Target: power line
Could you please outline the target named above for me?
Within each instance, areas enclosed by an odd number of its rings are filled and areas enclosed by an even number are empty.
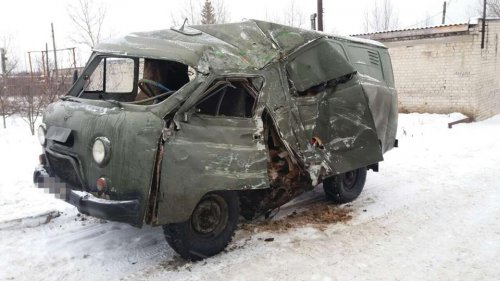
[[[427,22],[427,21],[432,19],[440,15],[442,15],[442,10],[441,10],[435,14],[431,16],[426,17],[425,19],[414,24],[403,28],[401,29],[409,29],[420,25]],[[448,8],[449,10],[449,6],[455,1],[453,0],[450,0],[446,1],[447,10]],[[450,19],[447,13],[446,18]]]
[[[407,29],[418,26],[419,25],[426,22],[431,19],[442,14],[442,11],[439,11],[439,12],[433,15],[428,17],[421,21],[417,22],[417,23],[410,26],[408,26],[402,29]]]
[[[450,23],[456,22],[456,21],[447,15],[446,16],[446,20],[447,18]]]

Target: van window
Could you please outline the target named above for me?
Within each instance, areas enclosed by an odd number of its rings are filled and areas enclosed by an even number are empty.
[[[175,61],[171,61],[147,58],[115,57],[96,57],[85,71],[87,74],[83,76],[84,83],[83,88],[79,94],[79,98],[92,99],[100,99],[115,100],[121,102],[131,102],[145,105],[160,102],[165,99],[191,81],[196,77],[196,71],[187,65]]]
[[[360,74],[369,76],[380,81],[384,81],[384,76],[383,76],[380,58],[378,51],[371,49],[357,46],[353,45],[349,45],[348,52],[351,59],[352,64]]]
[[[389,87],[393,87],[395,86],[394,81],[392,65],[390,57],[388,52],[386,50],[385,52],[381,52],[382,64],[383,71],[385,79],[386,82]]]
[[[313,87],[318,86],[333,79],[341,77],[354,72],[353,67],[349,64],[345,58],[345,54],[340,53],[336,49],[340,46],[331,40],[326,39],[316,44],[301,52],[294,58],[290,62],[287,66],[287,72],[290,78],[290,85],[298,92],[304,92]]]
[[[216,116],[241,117],[245,117],[249,118],[253,116],[254,111],[255,99],[254,95],[249,91],[248,84],[240,82],[232,82],[229,84],[223,84],[219,86],[206,95],[195,107],[197,113],[205,115]]]
[[[133,59],[127,58],[103,58],[97,67],[89,78],[89,82],[85,91],[90,92],[122,93],[129,93],[133,91],[134,81],[134,67],[135,63]]]

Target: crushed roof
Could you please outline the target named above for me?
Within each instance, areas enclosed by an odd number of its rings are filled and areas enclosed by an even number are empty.
[[[243,69],[247,68],[260,69],[317,39],[327,37],[384,47],[384,45],[372,40],[335,36],[316,31],[303,29],[257,20],[249,20],[244,22],[223,24],[187,26],[192,31],[191,35],[172,29],[133,33],[120,38],[114,39],[101,43],[95,48],[95,52],[173,60],[195,67],[199,72],[208,73],[210,69]]]

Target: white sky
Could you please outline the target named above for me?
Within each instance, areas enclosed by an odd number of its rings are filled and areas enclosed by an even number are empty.
[[[75,30],[67,14],[67,7],[70,2],[76,4],[76,0],[0,0],[0,38],[11,37],[13,54],[20,58],[20,70],[25,70],[27,65],[27,51],[45,49],[45,42],[49,43],[49,49],[52,49],[51,42],[50,23],[54,22],[57,48],[72,47],[76,45],[69,39],[71,33]],[[135,31],[142,31],[169,28],[172,24],[171,15],[179,13],[188,0],[95,0],[97,4],[102,3],[107,9],[105,24],[105,34],[112,37]],[[324,0],[324,31],[347,35],[360,33],[364,32],[363,26],[365,11],[370,8],[375,0]],[[226,7],[231,21],[239,21],[245,18],[266,19],[271,20],[283,17],[285,7],[293,0],[225,0]],[[443,0],[392,0],[398,15],[400,28],[414,27],[424,22],[427,17],[432,16],[432,24],[440,24]],[[468,22],[470,16],[478,16],[474,10],[477,0],[449,0],[446,23],[457,23]],[[316,12],[316,0],[295,0],[297,6],[304,17],[304,28],[310,28],[309,15]],[[86,61],[88,54],[80,46],[78,58],[82,64]]]

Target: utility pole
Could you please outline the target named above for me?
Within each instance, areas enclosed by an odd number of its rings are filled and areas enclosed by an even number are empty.
[[[31,80],[33,80],[33,70],[31,56],[31,52],[28,52],[29,63],[30,69]]]
[[[6,112],[5,103],[3,98],[7,95],[6,90],[7,92],[7,78],[6,59],[7,61],[6,55],[6,51],[4,48],[0,48],[0,65],[2,72],[2,76],[1,74],[2,80],[2,84],[0,84],[0,87],[3,87],[0,92],[5,92],[2,95],[1,103],[2,109],[3,128],[5,129],[6,127]]]
[[[53,44],[54,56],[54,60],[55,74],[54,72],[56,79],[58,76],[57,57],[57,53],[55,40],[54,31],[53,23],[51,23],[52,37]]]
[[[442,21],[442,25],[446,24],[445,23],[446,12],[446,8],[447,4],[446,6],[446,1],[443,2],[443,6]]]
[[[311,23],[311,30],[316,30],[316,19],[317,15],[318,14],[314,13],[313,14],[312,13],[310,17]]]
[[[6,64],[7,57],[6,59],[6,50],[4,48],[0,48],[0,56],[1,64],[2,76],[5,77],[6,77],[7,73]]]
[[[49,60],[49,56],[48,43],[46,43],[46,48],[45,52],[46,56],[46,70],[44,68],[44,72],[46,71],[47,75],[47,79],[50,79],[50,71]],[[43,54],[43,51],[42,52]]]
[[[323,0],[318,0],[317,3],[317,7],[318,25],[318,29],[319,31],[323,31]]]
[[[74,69],[76,70],[77,67],[76,62],[75,48],[74,47],[70,50],[72,50],[73,60]]]
[[[46,67],[45,60],[45,52],[42,51],[41,53],[42,57],[42,61],[43,75],[45,77],[47,77]]]
[[[484,0],[483,9],[482,29],[481,42],[481,49],[484,49],[485,45],[485,39],[486,17],[486,6],[487,2],[488,1]]]

